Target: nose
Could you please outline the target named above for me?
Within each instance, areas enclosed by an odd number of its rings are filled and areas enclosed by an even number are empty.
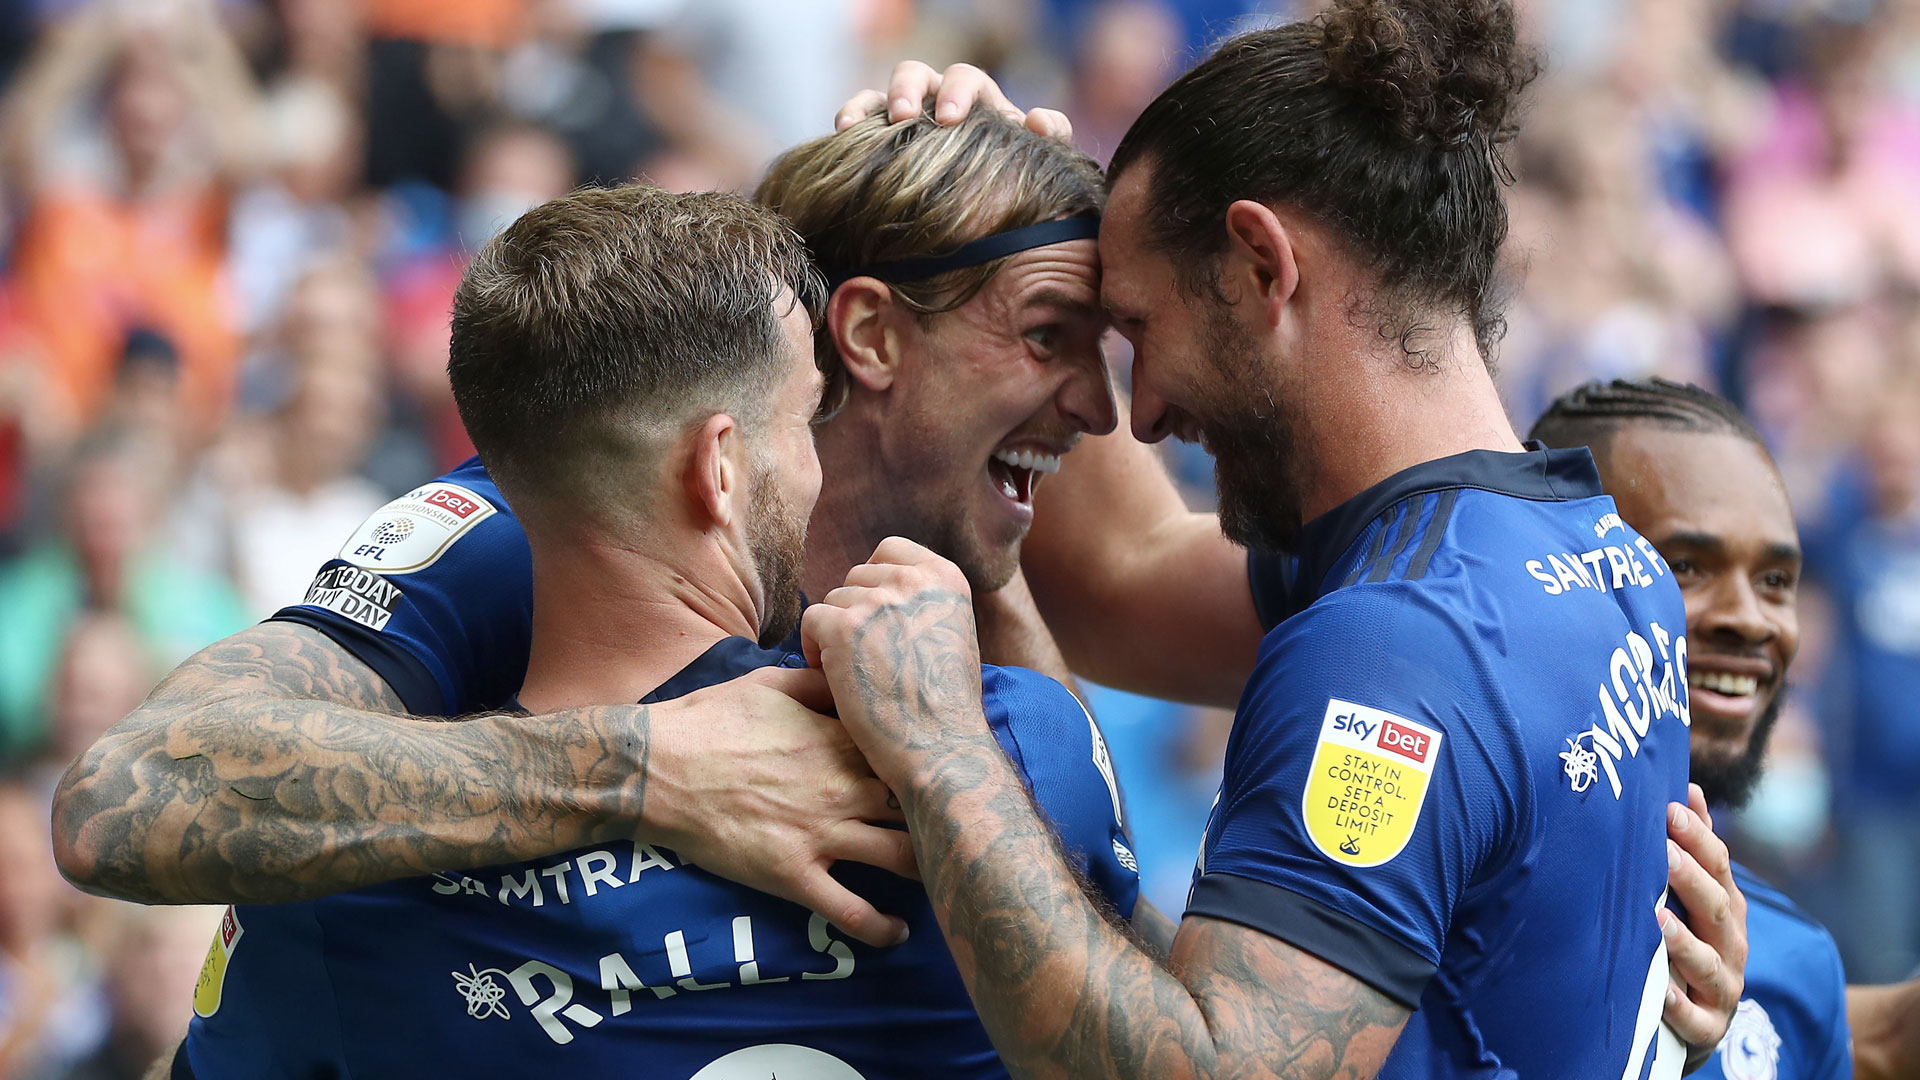
[[[1731,635],[1751,644],[1766,644],[1776,636],[1778,628],[1767,612],[1747,575],[1740,573],[1723,574],[1711,595],[1708,609],[1703,613],[1705,629],[1711,632]]]
[[[1155,390],[1149,380],[1143,378],[1137,358],[1133,371],[1130,422],[1134,438],[1143,443],[1158,443],[1170,434],[1169,412],[1168,404]]]
[[[1113,431],[1117,425],[1117,412],[1111,376],[1103,350],[1096,345],[1082,362],[1074,366],[1072,373],[1062,385],[1057,396],[1057,403],[1062,413],[1079,431],[1096,436],[1105,435]]]

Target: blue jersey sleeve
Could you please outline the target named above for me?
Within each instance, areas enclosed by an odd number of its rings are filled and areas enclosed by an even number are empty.
[[[1026,777],[1038,806],[1058,833],[1070,862],[1112,905],[1121,918],[1131,918],[1139,893],[1138,865],[1125,833],[1121,798],[1104,735],[1078,700],[1056,680],[1026,669],[985,666],[983,670],[983,701],[991,727]]]
[[[476,458],[393,501],[373,514],[320,570],[301,604],[283,609],[272,618],[317,628],[379,673],[416,715],[455,715],[503,706],[523,681],[530,647],[532,598],[531,555],[523,530]]]
[[[1390,585],[1329,595],[1267,636],[1229,740],[1221,795],[1210,822],[1187,914],[1221,918],[1271,934],[1334,964],[1411,1008],[1437,967],[1456,904],[1486,866],[1511,843],[1525,789],[1514,738],[1500,731],[1506,710],[1496,702],[1467,624]]]

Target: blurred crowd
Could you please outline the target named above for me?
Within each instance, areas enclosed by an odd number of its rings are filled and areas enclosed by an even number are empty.
[[[1218,38],[1313,6],[1243,0],[0,0],[0,926],[0,1077],[134,1077],[180,1030],[216,912],[138,908],[81,897],[58,879],[47,843],[47,796],[64,765],[192,650],[300,599],[313,571],[372,509],[471,453],[444,381],[449,299],[469,253],[523,210],[578,185],[642,177],[668,188],[748,188],[772,153],[828,129],[839,102],[904,56],[981,64],[1019,101],[1064,106],[1085,149],[1104,160],[1141,106]],[[1750,410],[1786,471],[1809,554],[1801,605],[1806,640],[1762,792],[1732,827],[1741,853],[1835,928],[1854,979],[1896,979],[1920,957],[1920,545],[1920,220],[1907,195],[1920,189],[1920,0],[1534,0],[1521,6],[1550,63],[1514,157],[1510,330],[1498,361],[1511,412],[1522,431],[1551,397],[1588,378],[1661,374],[1714,386]],[[1093,690],[1129,796],[1148,896],[1179,911],[1231,717]],[[1210,500],[1208,463],[1193,450],[1167,451],[1196,504]]]

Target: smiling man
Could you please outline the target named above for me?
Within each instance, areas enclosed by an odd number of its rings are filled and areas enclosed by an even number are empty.
[[[1681,588],[1687,612],[1688,672],[1691,706],[1691,776],[1714,806],[1738,808],[1751,796],[1785,695],[1787,670],[1800,644],[1796,605],[1802,553],[1786,487],[1758,433],[1732,404],[1697,387],[1656,380],[1586,384],[1556,400],[1534,425],[1531,436],[1552,447],[1590,447],[1622,517],[1657,546]],[[1733,874],[1749,901],[1746,992],[1727,1035],[1700,1076],[1832,1080],[1853,1075],[1844,973],[1832,936],[1781,893],[1736,863]]]
[[[530,726],[496,711],[525,674],[532,623],[531,563],[521,527],[476,458],[426,483],[371,517],[321,570],[304,602],[191,658],[73,765],[56,799],[55,847],[64,873],[87,889],[143,903],[279,902],[310,898],[424,872],[551,855],[609,834],[667,844],[736,880],[807,904],[868,945],[892,941],[901,926],[827,873],[830,866],[881,846],[867,822],[891,814],[884,803],[847,796],[869,772],[836,724],[778,693],[779,675],[749,676],[648,709],[561,710]],[[1082,433],[1111,430],[1115,411],[1101,350],[1095,230],[1105,195],[1097,167],[1083,154],[984,110],[961,126],[886,127],[884,117],[793,151],[769,175],[761,200],[789,216],[838,280],[813,345],[828,378],[831,421],[815,428],[827,481],[813,520],[802,582],[817,595],[890,532],[918,537],[958,560],[983,590],[1008,581],[1030,521],[1035,488]],[[556,781],[548,799],[513,789],[522,771],[498,765],[546,759],[580,741],[605,741],[621,754]],[[461,725],[418,724],[417,716],[464,716]],[[730,823],[721,841],[704,829],[713,820]]]
[[[792,150],[772,166],[756,198],[792,221],[835,286],[815,352],[829,378],[827,411],[817,439],[829,481],[812,523],[809,595],[823,596],[886,535],[909,536],[953,558],[982,593],[1005,586],[1018,568],[1020,544],[1031,525],[1036,487],[1085,433],[1104,434],[1116,426],[1115,405],[1099,344],[1106,322],[1099,306],[1098,213],[1104,201],[1100,174],[1085,156],[981,109],[956,128],[925,120],[890,126],[883,114]]]
[[[1553,447],[1587,446],[1594,452],[1606,488],[1626,521],[1651,540],[1675,573],[1688,610],[1688,681],[1692,709],[1691,774],[1714,806],[1743,806],[1761,773],[1766,744],[1783,703],[1787,670],[1800,644],[1795,602],[1803,555],[1784,483],[1758,434],[1732,404],[1697,387],[1655,379],[1584,385],[1556,400],[1534,425],[1530,437]]]

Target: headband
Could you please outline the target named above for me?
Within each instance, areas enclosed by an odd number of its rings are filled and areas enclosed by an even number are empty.
[[[869,276],[892,283],[920,280],[950,271],[986,263],[1018,252],[1065,241],[1097,238],[1100,220],[1096,212],[1047,221],[986,236],[972,241],[945,255],[901,259],[832,273],[828,278],[829,293],[853,277]]]

